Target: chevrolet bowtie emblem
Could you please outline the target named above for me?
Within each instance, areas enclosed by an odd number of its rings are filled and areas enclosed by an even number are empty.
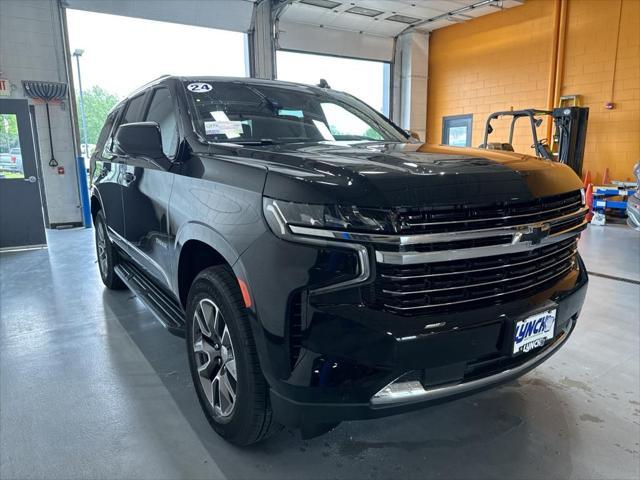
[[[521,230],[515,233],[512,240],[512,244],[516,244],[526,242],[536,245],[541,243],[549,234],[550,230],[550,224],[543,224],[541,225],[525,227]]]

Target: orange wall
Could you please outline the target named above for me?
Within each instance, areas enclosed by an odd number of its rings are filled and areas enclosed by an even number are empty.
[[[547,88],[551,67],[554,1],[550,0],[527,0],[524,5],[434,31],[430,37],[427,131],[427,142],[441,143],[443,116],[473,113],[472,146],[480,145],[487,115],[492,111],[526,108],[545,108],[547,103]],[[607,166],[613,179],[632,179],[632,166],[640,159],[640,0],[568,0],[568,15],[561,95],[582,95],[582,105],[590,108],[584,166],[598,179]],[[530,128],[521,119],[514,143],[516,151],[532,153]],[[507,121],[493,124],[495,131],[490,141],[507,141],[508,127]],[[622,9],[619,40],[616,59],[616,43],[620,4]],[[537,129],[540,137],[546,137],[546,124]],[[609,101],[615,102],[615,109],[607,110],[603,105]],[[614,60],[616,68],[612,94]]]

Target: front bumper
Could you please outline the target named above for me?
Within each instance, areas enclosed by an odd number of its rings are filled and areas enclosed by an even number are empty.
[[[271,388],[271,404],[277,419],[290,427],[381,417],[420,408],[463,396],[512,380],[534,368],[562,346],[574,328],[586,294],[588,279],[581,259],[575,269],[546,290],[525,299],[453,313],[405,317],[367,307],[362,300],[360,286],[319,294],[302,296],[303,317],[301,346],[295,362],[290,364],[290,344],[288,335],[290,312],[291,292],[308,291],[310,285],[322,284],[323,280],[319,249],[266,237],[255,252],[249,251],[244,254],[250,256],[243,265],[255,265],[256,271],[246,271],[249,279],[280,269],[278,280],[251,285],[255,301],[254,329],[262,368]],[[510,355],[515,322],[550,306],[557,308],[554,341],[537,350],[515,357]],[[397,380],[390,388],[397,393],[380,402],[373,397]],[[430,329],[424,326],[444,325]]]
[[[272,389],[271,394],[271,402],[274,413],[281,423],[291,426],[303,426],[309,424],[329,424],[349,420],[371,419],[398,414],[439,404],[486,390],[516,379],[538,366],[547,359],[561,347],[571,334],[575,325],[576,315],[556,337],[552,342],[522,361],[490,375],[472,380],[430,388],[426,388],[414,380],[387,386],[384,390],[393,390],[395,385],[399,387],[382,401],[378,402],[372,397],[371,401],[363,403],[331,403],[301,402],[282,396]]]

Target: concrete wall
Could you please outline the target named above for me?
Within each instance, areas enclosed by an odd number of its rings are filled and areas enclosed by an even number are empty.
[[[548,81],[551,70],[554,2],[549,0],[529,0],[522,6],[434,31],[430,39],[427,132],[428,141],[435,144],[441,141],[443,115],[474,114],[472,146],[481,144],[486,116],[493,111],[532,107],[546,108]],[[610,167],[612,179],[632,179],[632,167],[640,158],[640,5],[637,0],[568,0],[568,15],[561,95],[581,94],[584,105],[590,108],[584,165],[598,181],[606,167]],[[530,132],[523,126],[518,132],[515,143],[516,151],[532,152]],[[610,101],[615,103],[615,109],[607,110],[604,105]],[[544,125],[537,131],[544,137],[547,131]],[[491,140],[499,141],[497,128]],[[619,29],[619,44],[615,47]],[[507,127],[497,123],[493,126]]]
[[[0,77],[11,81],[13,91],[10,98],[26,98],[23,93],[22,80],[36,80],[68,83],[65,65],[61,20],[57,0],[0,0]],[[52,137],[55,157],[66,172],[62,175],[58,174],[57,170],[47,165],[51,155],[47,125],[45,106],[41,104],[35,104],[36,119],[42,165],[44,188],[48,210],[48,220],[51,225],[81,222],[76,173],[74,140],[72,135],[73,125],[70,113],[70,101],[68,97],[63,104],[50,106]]]

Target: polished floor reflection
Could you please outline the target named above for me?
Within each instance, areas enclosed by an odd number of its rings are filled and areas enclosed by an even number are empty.
[[[184,341],[167,333],[131,293],[106,291],[99,280],[91,230],[49,231],[49,250],[0,254],[0,478],[215,478],[242,479],[375,478],[638,478],[640,474],[640,280],[640,235],[621,226],[591,227],[579,244],[590,270],[627,281],[592,275],[587,302],[574,335],[560,352],[535,371],[506,386],[423,411],[373,421],[344,423],[328,434],[306,442],[295,431],[286,430],[263,443],[243,450],[227,445],[210,430],[199,407],[188,372]]]

